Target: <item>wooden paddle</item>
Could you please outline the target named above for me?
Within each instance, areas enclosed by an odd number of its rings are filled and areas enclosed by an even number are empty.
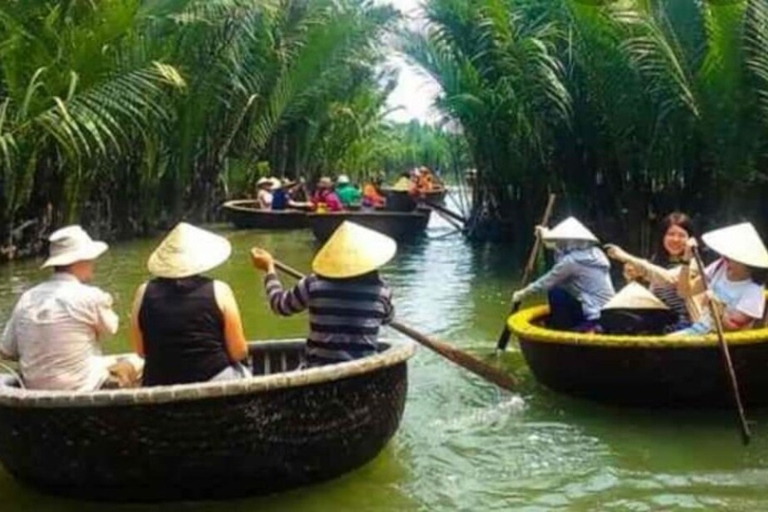
[[[740,427],[742,443],[746,446],[750,441],[751,434],[747,422],[740,394],[736,374],[732,362],[728,346],[724,336],[722,321],[720,314],[719,309],[714,300],[710,298],[708,301],[709,312],[715,324],[724,370],[728,376]],[[704,271],[705,268],[698,247],[692,247],[694,257],[700,270],[700,275],[705,291],[710,289],[706,274]]]
[[[521,286],[527,285],[534,268],[541,244],[541,240],[537,233],[526,265],[522,279]],[[504,327],[497,341],[497,350],[504,351],[508,345],[511,334],[505,317]],[[550,194],[547,205],[540,224],[542,226],[546,226],[549,222],[554,206],[556,198],[556,194]],[[512,305],[510,315],[516,313],[519,309],[521,304],[518,302]]]
[[[425,335],[413,329],[393,320],[389,326],[458,365],[488,381],[506,390],[514,391],[518,380],[510,374],[501,371],[466,353],[447,343]],[[298,279],[304,278],[303,274],[282,262],[274,261],[275,267],[285,273]]]

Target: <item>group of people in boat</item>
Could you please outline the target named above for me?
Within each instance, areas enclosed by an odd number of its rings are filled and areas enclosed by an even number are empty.
[[[247,364],[248,350],[238,304],[230,285],[204,275],[225,262],[231,256],[232,246],[226,238],[186,223],[180,223],[168,234],[151,255],[146,266],[153,278],[137,287],[130,318],[130,337],[136,354],[116,360],[102,355],[103,342],[118,331],[119,323],[111,294],[89,284],[93,279],[96,260],[109,249],[106,243],[94,240],[79,226],[67,226],[50,235],[50,256],[42,266],[53,270],[50,278],[21,294],[0,339],[0,356],[18,362],[25,388],[79,392],[107,389],[243,379],[251,376]],[[283,289],[271,254],[257,247],[251,250],[252,265],[265,273],[264,285],[272,312],[285,317],[308,309],[310,330],[307,342],[306,365],[316,366],[347,361],[376,353],[379,327],[393,319],[392,293],[377,273],[396,253],[395,240],[353,223],[344,222],[314,257],[312,273],[290,289]]]
[[[259,208],[263,210],[279,211],[289,209],[295,209],[320,212],[318,213],[385,207],[386,199],[381,190],[383,179],[380,175],[364,183],[362,188],[352,182],[346,174],[340,174],[335,181],[328,177],[321,177],[316,184],[312,195],[307,192],[305,181],[301,179],[297,181],[283,180],[272,177],[262,177],[257,182],[256,200]]]
[[[393,187],[394,191],[407,191],[410,195],[415,196],[423,195],[438,189],[441,185],[438,179],[435,175],[428,167],[422,166],[403,173]]]
[[[718,257],[702,269],[695,258],[699,245],[690,217],[675,211],[663,220],[658,251],[648,260],[629,253],[617,245],[606,245],[603,252],[596,236],[575,218],[570,217],[551,229],[542,226],[536,227],[536,234],[548,248],[554,251],[554,266],[535,282],[513,293],[513,302],[518,303],[539,292],[546,292],[550,308],[548,327],[559,330],[616,334],[665,334],[671,336],[701,335],[714,332],[718,317],[724,330],[732,331],[752,328],[762,324],[765,310],[764,283],[765,271],[768,267],[768,251],[753,225],[744,223],[728,226],[703,234],[701,239]],[[628,284],[616,294],[611,278],[611,266],[609,258],[623,265],[623,273]]]

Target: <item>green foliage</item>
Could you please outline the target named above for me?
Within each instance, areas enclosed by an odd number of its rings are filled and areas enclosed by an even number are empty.
[[[617,233],[627,232],[650,214],[683,207],[694,213],[721,214],[727,217],[759,213],[768,145],[768,4],[763,0],[728,2],[629,0],[613,2],[586,2],[579,0],[480,0],[470,3],[457,0],[427,0],[427,30],[410,31],[402,38],[405,51],[440,83],[443,91],[436,104],[446,116],[460,122],[479,173],[478,207],[526,227],[540,208],[547,188],[560,193],[568,209],[610,223],[620,223]]]

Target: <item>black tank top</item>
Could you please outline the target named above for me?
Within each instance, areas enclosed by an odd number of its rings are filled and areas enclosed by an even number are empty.
[[[139,324],[143,336],[145,356],[143,384],[147,386],[166,385],[207,381],[231,364],[226,349],[223,315],[216,301],[213,280],[198,276],[177,280],[159,278],[148,282],[139,313]]]

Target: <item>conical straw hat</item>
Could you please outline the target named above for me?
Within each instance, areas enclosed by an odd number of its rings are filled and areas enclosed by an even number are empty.
[[[646,288],[635,282],[631,282],[619,291],[603,308],[604,310],[617,309],[650,310],[669,310],[668,306]]]
[[[762,268],[768,268],[768,251],[752,223],[741,223],[712,231],[702,235],[702,239],[711,249],[732,260],[751,267]]]
[[[598,240],[595,235],[574,217],[569,217],[550,230],[546,231],[543,235],[544,241],[569,240],[583,240],[598,243]]]
[[[349,278],[363,275],[381,267],[391,260],[396,253],[397,245],[393,239],[378,232],[346,220],[333,234],[317,254],[312,265],[313,271],[318,275],[328,278]]]
[[[215,234],[183,222],[177,225],[166,237],[152,254],[148,262],[148,270],[157,277],[178,279],[203,273],[216,267],[228,259],[231,253],[231,244],[227,239]]]

